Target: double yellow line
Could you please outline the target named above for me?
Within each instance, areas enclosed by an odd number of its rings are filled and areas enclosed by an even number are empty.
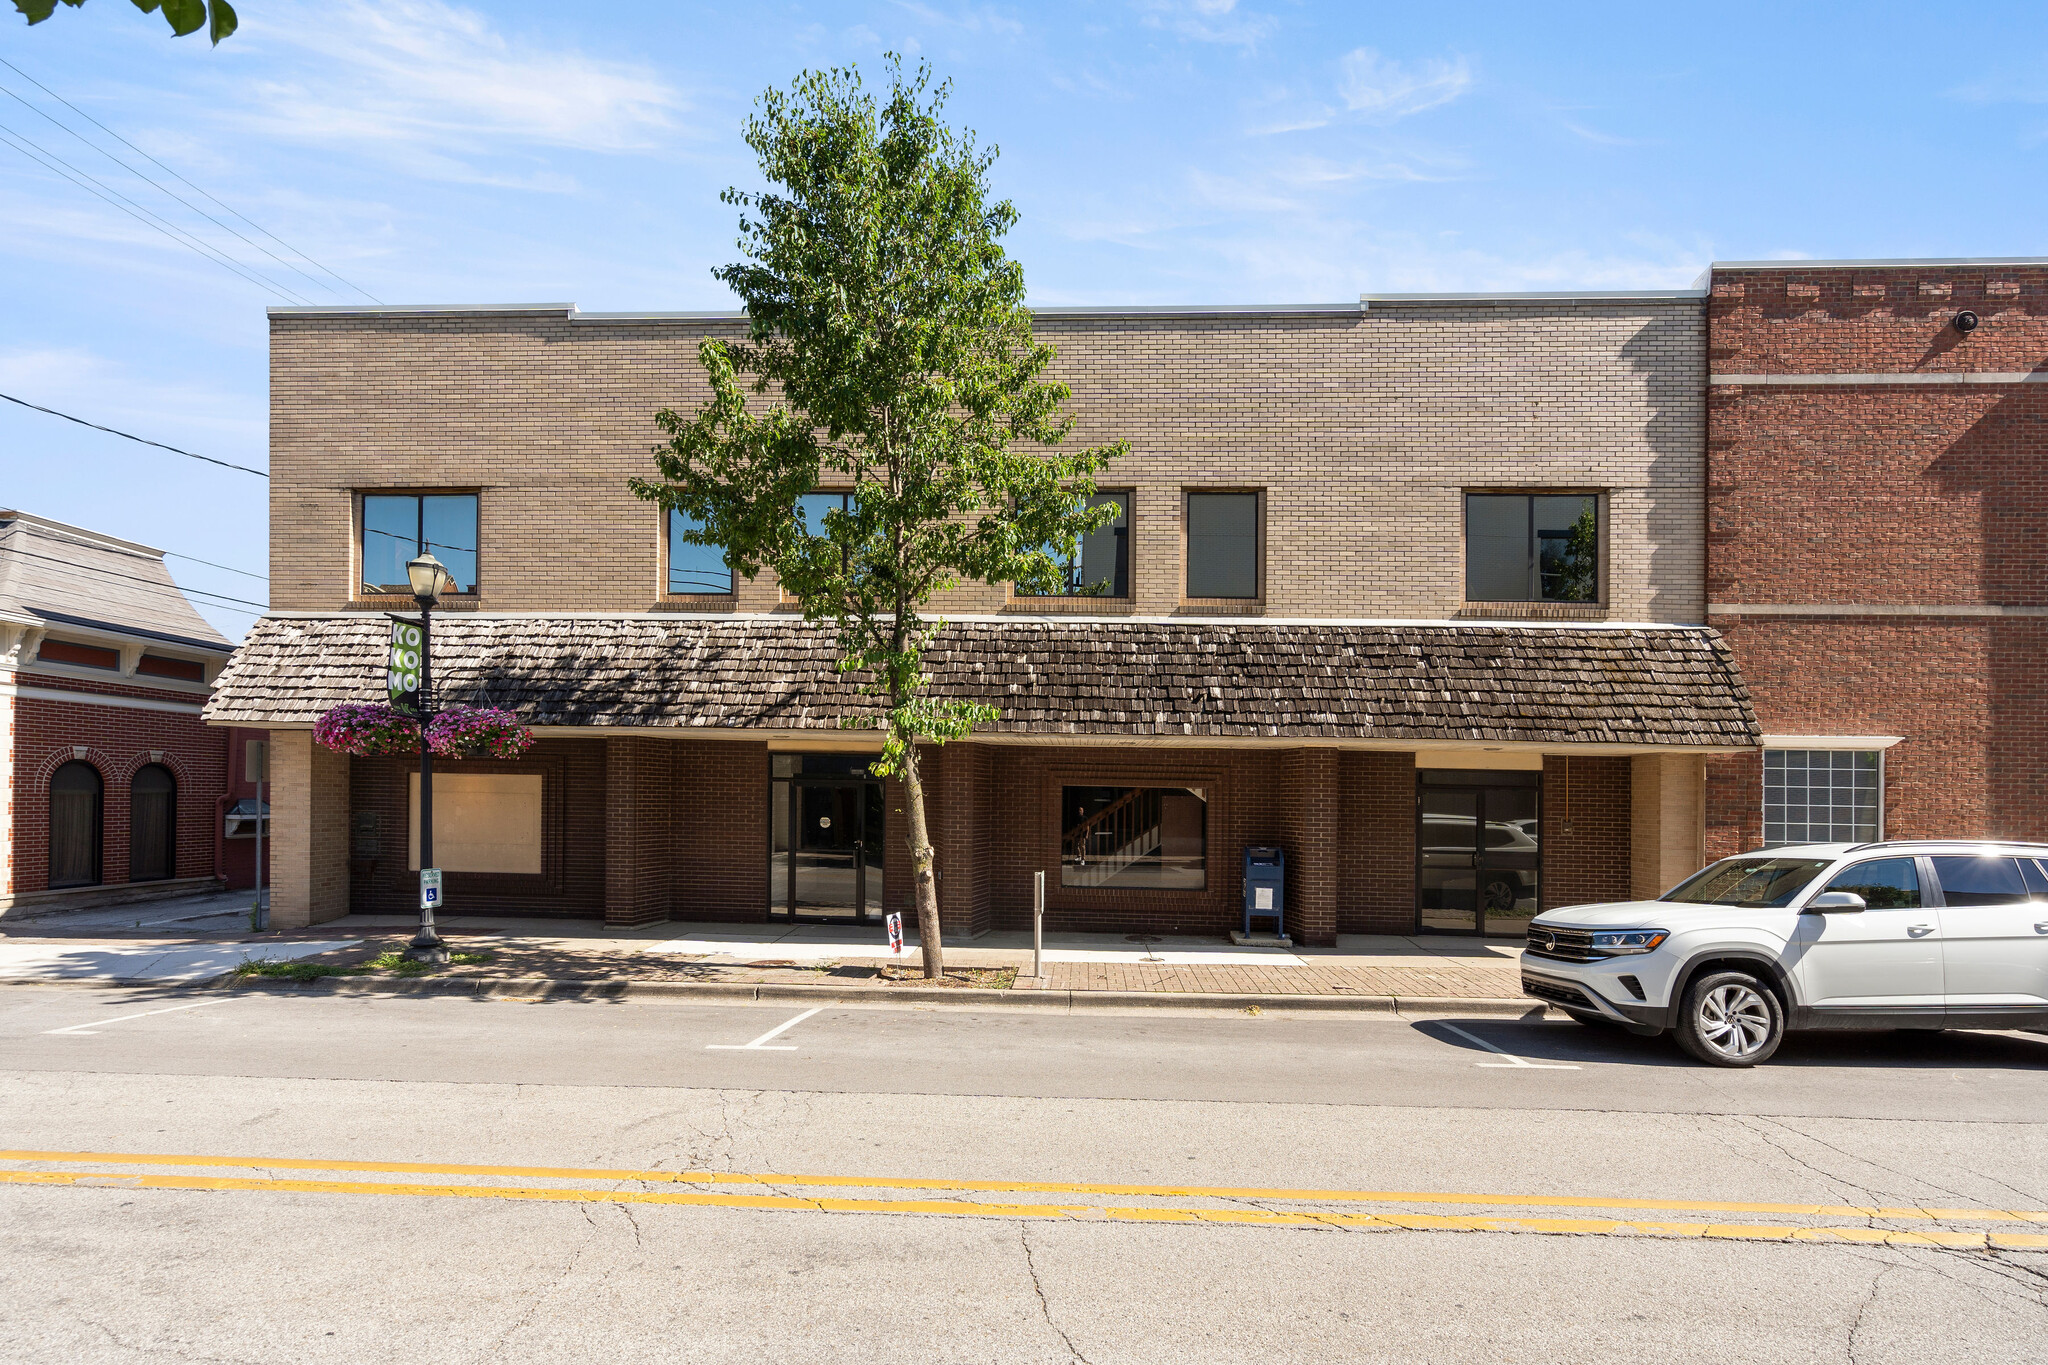
[[[616,1182],[612,1189],[546,1185],[440,1184],[408,1180],[349,1180],[86,1171],[0,1170],[0,1184],[210,1191],[245,1191],[655,1205],[855,1214],[918,1214],[1011,1219],[1061,1219],[1126,1223],[1208,1223],[1282,1227],[1558,1233],[2017,1249],[2048,1249],[2048,1235],[1938,1228],[1908,1230],[1848,1225],[1785,1225],[1722,1221],[1678,1222],[1607,1218],[1232,1208],[988,1202],[960,1199],[872,1199],[800,1194],[621,1188],[626,1185],[862,1189],[1044,1195],[1055,1194],[1348,1205],[1472,1206],[1860,1218],[1890,1222],[1974,1222],[2048,1224],[2048,1211],[1673,1200],[1416,1191],[1368,1191],[661,1171],[155,1154],[6,1150],[0,1161],[46,1164],[277,1170]]]

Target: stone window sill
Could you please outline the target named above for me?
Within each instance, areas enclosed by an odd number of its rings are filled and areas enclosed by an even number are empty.
[[[1461,619],[1602,620],[1609,615],[1606,605],[1595,603],[1535,602],[1466,602],[1456,615]]]
[[[347,609],[361,611],[418,611],[418,603],[413,597],[401,595],[390,595],[352,599]],[[434,607],[435,611],[476,611],[480,609],[480,600],[472,595],[459,598],[444,598]]]
[[[733,613],[736,609],[736,594],[678,594],[662,597],[648,609],[652,612],[695,613]]]
[[[1003,609],[1007,613],[1027,615],[1132,615],[1137,608],[1131,597],[1049,596],[1013,596]]]
[[[1178,615],[1205,616],[1263,616],[1267,606],[1262,599],[1190,599],[1182,600],[1176,611]]]

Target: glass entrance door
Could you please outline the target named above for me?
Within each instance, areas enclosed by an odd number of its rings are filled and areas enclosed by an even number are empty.
[[[880,916],[883,892],[884,810],[881,782],[865,779],[865,758],[859,755],[771,755],[769,909],[772,916],[806,920],[865,921]]]
[[[1521,936],[1540,905],[1540,772],[1426,769],[1418,772],[1418,927],[1421,931]]]

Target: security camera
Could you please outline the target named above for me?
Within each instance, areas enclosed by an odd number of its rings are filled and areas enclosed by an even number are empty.
[[[1953,320],[1953,325],[1957,331],[1966,334],[1970,333],[1978,327],[1980,320],[1975,311],[1965,310],[1958,313]]]

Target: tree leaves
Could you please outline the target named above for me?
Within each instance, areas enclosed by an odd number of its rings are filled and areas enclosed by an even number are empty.
[[[213,45],[235,32],[238,26],[237,15],[227,0],[130,0],[143,13],[161,12],[171,28],[174,36],[183,36],[205,27]],[[56,0],[14,0],[15,6],[31,26],[41,22],[54,14]],[[63,0],[64,4],[74,8],[82,6],[86,0]]]

